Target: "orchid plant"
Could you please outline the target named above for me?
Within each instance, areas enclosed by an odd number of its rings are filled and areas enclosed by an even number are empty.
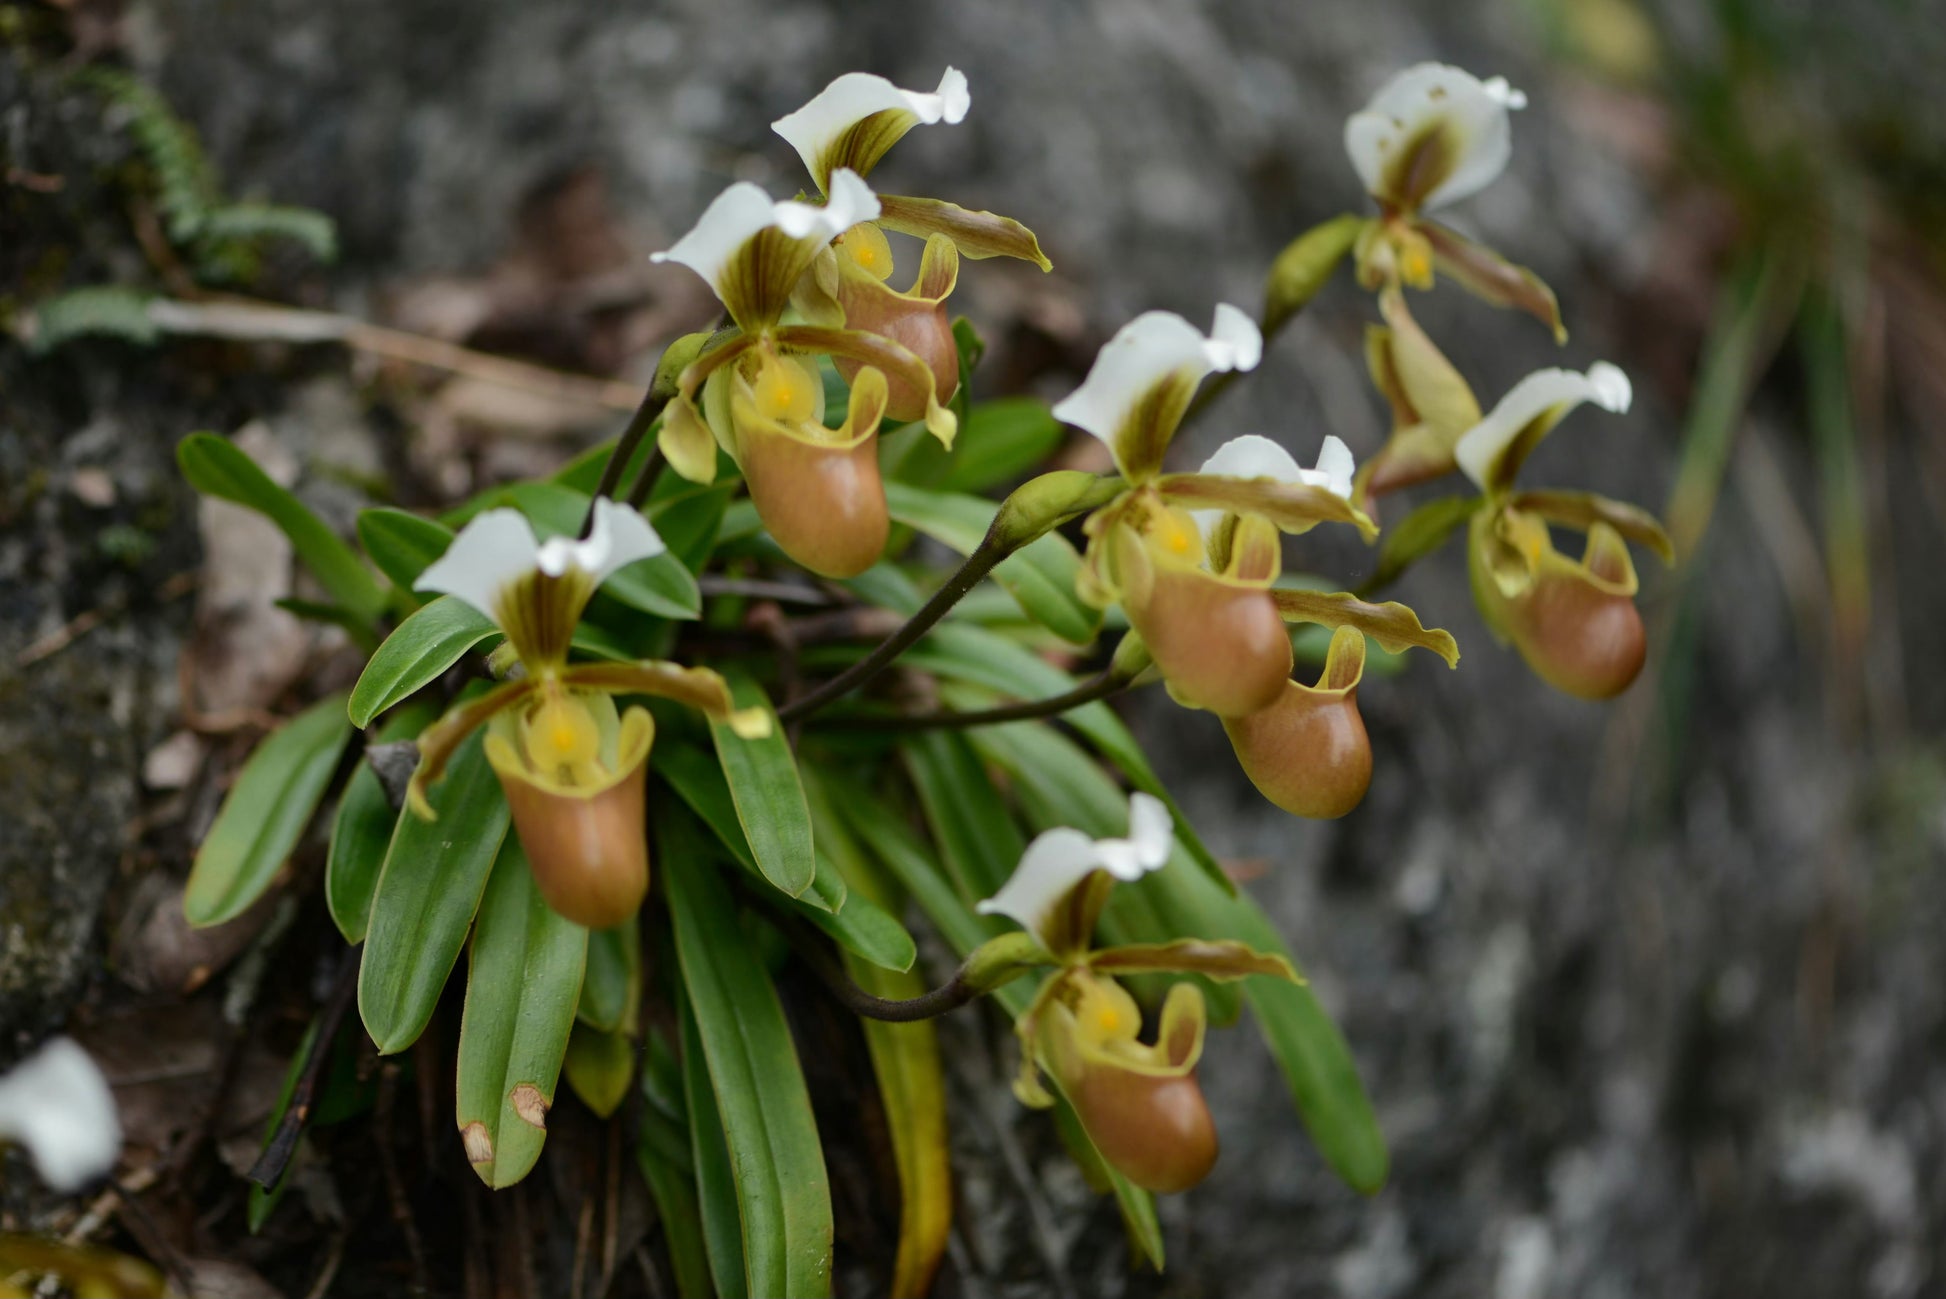
[[[1322,1157],[1361,1191],[1384,1183],[1385,1147],[1348,1051],[1273,926],[1204,845],[1106,698],[1153,681],[1226,732],[1246,777],[1274,805],[1300,817],[1343,817],[1362,801],[1376,764],[1358,705],[1370,643],[1459,662],[1454,636],[1373,593],[1466,524],[1471,582],[1485,625],[1563,691],[1604,698],[1627,688],[1645,657],[1629,541],[1668,553],[1660,527],[1643,510],[1591,494],[1517,487],[1528,453],[1577,404],[1626,411],[1629,382],[1613,365],[1537,371],[1484,415],[1467,382],[1412,317],[1406,297],[1444,275],[1491,303],[1528,310],[1564,338],[1554,296],[1537,277],[1428,216],[1490,184],[1509,160],[1514,89],[1428,64],[1402,73],[1347,122],[1345,146],[1378,214],[1338,217],[1298,236],[1269,269],[1261,315],[1219,303],[1208,332],[1167,311],[1124,324],[1064,400],[970,399],[978,333],[947,313],[964,259],[1048,260],[1020,222],[937,199],[876,193],[869,180],[907,132],[968,117],[968,79],[950,68],[930,93],[853,72],[774,124],[816,190],[781,202],[746,180],[727,187],[662,258],[702,276],[723,307],[716,325],[671,342],[638,414],[618,437],[540,480],[499,485],[437,519],[376,506],[358,519],[362,558],[221,437],[192,436],[180,458],[198,487],[259,508],[289,531],[326,597],[321,613],[374,644],[358,680],[272,732],[242,771],[197,858],[185,905],[197,925],[232,919],[280,884],[314,813],[336,796],[322,885],[334,921],[357,952],[292,1067],[315,1088],[350,1003],[381,1055],[420,1040],[464,951],[453,1147],[491,1187],[519,1182],[540,1158],[561,1079],[598,1116],[626,1115],[684,1293],[827,1294],[834,1214],[820,1129],[784,1003],[827,994],[859,1016],[882,1112],[896,1157],[902,1229],[889,1292],[923,1294],[942,1256],[951,1217],[942,1050],[932,1018],[979,1001],[998,1006],[1016,1029],[1019,1100],[1054,1113],[1058,1133],[1094,1184],[1113,1194],[1143,1258],[1164,1261],[1152,1196],[1188,1190],[1216,1163],[1219,1127],[1196,1078],[1205,1039],[1250,1007]],[[1241,375],[1264,370],[1265,345],[1347,260],[1378,304],[1366,358],[1394,431],[1361,467],[1340,437],[1303,430],[1240,431],[1192,471],[1170,468],[1171,441]],[[1378,544],[1376,573],[1355,590],[1286,571],[1287,543],[1327,524]],[[312,1096],[278,1116],[255,1175],[266,1198],[284,1181]],[[1032,471],[1072,430],[1105,443],[1114,472]],[[1381,498],[1458,474],[1477,491],[1435,498],[1383,529]],[[962,963],[937,987],[922,978],[915,928],[934,932]],[[1554,549],[1555,527],[1588,535],[1578,562]],[[355,726],[371,760],[340,766]]]

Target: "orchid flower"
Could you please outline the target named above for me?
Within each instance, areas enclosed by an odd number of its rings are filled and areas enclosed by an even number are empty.
[[[1475,598],[1490,629],[1503,641],[1511,640],[1536,673],[1563,692],[1592,700],[1613,697],[1635,680],[1646,656],[1646,633],[1633,599],[1640,583],[1625,540],[1632,539],[1671,559],[1669,538],[1654,518],[1637,507],[1588,493],[1514,490],[1515,475],[1534,448],[1573,408],[1589,402],[1616,414],[1628,411],[1633,391],[1625,373],[1604,361],[1583,373],[1556,368],[1529,374],[1456,443],[1456,463],[1486,494],[1469,525],[1469,565]],[[1581,561],[1572,561],[1555,549],[1550,524],[1585,531],[1588,543]]]
[[[933,376],[933,400],[949,402],[959,385],[959,354],[944,303],[957,285],[960,258],[1010,255],[1050,268],[1031,232],[1017,222],[931,200],[883,196],[876,219],[855,225],[819,254],[798,286],[796,303],[807,320],[877,334],[921,356]],[[949,66],[934,93],[905,90],[878,76],[858,72],[842,75],[801,108],[773,123],[773,129],[796,149],[821,191],[829,189],[835,172],[846,169],[868,176],[886,152],[916,125],[962,122],[971,104],[965,75]],[[893,254],[881,226],[921,237],[924,248],[918,272],[909,290],[892,288]],[[888,417],[901,422],[924,418],[929,407],[925,391],[894,376],[889,386]],[[851,382],[865,363],[849,356],[833,357],[841,375]]]
[[[121,1148],[122,1134],[116,1102],[100,1069],[88,1053],[70,1038],[58,1037],[44,1044],[37,1052],[0,1077],[0,1141],[14,1141],[24,1147],[43,1181],[56,1192],[74,1192],[112,1168]]]
[[[1554,294],[1536,275],[1423,215],[1479,193],[1505,170],[1511,151],[1510,111],[1526,107],[1526,96],[1500,76],[1482,80],[1456,67],[1426,62],[1403,71],[1381,87],[1364,109],[1348,118],[1343,139],[1352,165],[1382,212],[1358,241],[1359,276],[1371,288],[1400,283],[1423,289],[1432,285],[1435,268],[1494,305],[1518,307],[1536,316],[1564,341],[1565,335]]]
[[[1251,369],[1261,360],[1262,338],[1254,322],[1236,306],[1221,304],[1207,336],[1172,312],[1150,311],[1129,322],[1104,346],[1079,389],[1052,408],[1055,416],[1104,441],[1130,488],[1089,517],[1084,526],[1090,541],[1081,577],[1082,595],[1098,605],[1120,602],[1179,700],[1226,715],[1241,715],[1265,707],[1280,694],[1291,667],[1289,641],[1268,591],[1281,565],[1278,533],[1300,533],[1323,521],[1350,522],[1371,533],[1371,525],[1334,486],[1349,470],[1349,452],[1330,438],[1317,471],[1305,471],[1266,438],[1240,439],[1221,450],[1196,474],[1163,474],[1164,455],[1202,379],[1213,373]]]
[[[470,604],[498,625],[523,670],[519,678],[456,707],[419,738],[421,760],[408,788],[408,801],[418,816],[435,818],[427,793],[460,743],[483,724],[489,727],[483,749],[503,788],[536,881],[550,906],[565,917],[592,928],[610,927],[633,914],[648,886],[643,784],[655,723],[640,705],[618,714],[614,694],[668,696],[730,723],[738,735],[767,734],[769,716],[761,710],[737,711],[726,683],[713,671],[657,662],[568,664],[573,633],[596,588],[625,566],[663,554],[665,547],[651,525],[631,507],[598,498],[589,537],[537,539],[524,515],[506,508],[476,515],[414,585]]]
[[[1023,1103],[1042,1108],[1054,1102],[1041,1080],[1044,1068],[1069,1100],[1101,1155],[1136,1184],[1161,1193],[1185,1190],[1206,1176],[1217,1156],[1215,1132],[1195,1073],[1202,1051],[1207,1009],[1196,986],[1178,982],[1166,997],[1155,1042],[1141,1042],[1142,1012],[1113,975],[1174,972],[1231,980],[1253,974],[1295,980],[1288,962],[1234,942],[1193,939],[1092,949],[1092,932],[1115,882],[1133,882],[1167,864],[1173,845],[1172,815],[1159,798],[1132,793],[1127,837],[1095,838],[1070,826],[1045,830],[1029,844],[1012,878],[977,910],[1011,917],[1036,938],[1044,958],[1057,966],[1015,1026],[1022,1046],[1022,1069],[1014,1087]]]
[[[950,446],[957,422],[940,398],[933,371],[923,357],[892,338],[865,330],[779,323],[800,281],[833,239],[879,215],[879,200],[856,172],[841,168],[831,174],[826,205],[772,201],[755,185],[740,181],[718,196],[691,231],[657,259],[680,262],[706,279],[737,325],[738,333],[707,348],[680,372],[659,442],[675,471],[696,482],[713,482],[719,445],[737,462],[749,482],[760,514],[785,552],[825,576],[851,576],[876,561],[889,526],[873,441],[894,384],[914,403],[934,434]],[[813,362],[818,353],[853,364],[848,419],[836,430],[824,427],[822,381]]]

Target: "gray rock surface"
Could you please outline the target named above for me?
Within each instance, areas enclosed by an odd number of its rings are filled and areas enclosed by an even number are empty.
[[[1127,1276],[1110,1212],[1055,1176],[1047,1192],[1071,1288],[1028,1259],[985,1290],[957,1255],[948,1270],[967,1293],[1427,1296],[1922,1296],[1946,1288],[1946,956],[1946,780],[1939,753],[1946,590],[1931,570],[1942,539],[1897,464],[1890,499],[1901,549],[1907,740],[1867,747],[1830,727],[1816,648],[1800,644],[1765,538],[1737,493],[1727,495],[1689,611],[1697,647],[1683,726],[1671,730],[1652,681],[1609,709],[1555,697],[1483,634],[1452,552],[1414,572],[1396,594],[1459,636],[1467,657],[1457,675],[1424,661],[1361,692],[1379,763],[1368,802],[1343,823],[1299,824],[1266,809],[1237,775],[1218,726],[1150,697],[1134,709],[1145,741],[1221,854],[1265,863],[1253,890],[1277,917],[1352,1042],[1395,1152],[1392,1186],[1371,1202],[1343,1190],[1311,1151],[1270,1063],[1246,1031],[1216,1035],[1204,1074],[1228,1151],[1208,1185],[1163,1207],[1173,1267],[1163,1280]],[[1059,278],[987,262],[968,267],[963,305],[977,320],[1082,309],[1091,339],[1151,305],[1205,317],[1217,299],[1254,303],[1262,267],[1292,232],[1362,201],[1337,142],[1342,119],[1394,67],[1428,56],[1509,75],[1530,93],[1509,175],[1457,216],[1556,285],[1575,337],[1560,364],[1631,360],[1656,238],[1656,198],[1603,139],[1575,126],[1573,78],[1545,68],[1517,7],[1369,0],[1203,5],[1184,0],[780,5],[741,0],[638,6],[486,0],[150,0],[130,20],[135,57],[200,131],[236,191],[320,207],[339,219],[348,261],[332,282],[341,307],[367,310],[400,279],[480,268],[506,246],[517,201],[540,177],[586,162],[604,171],[631,238],[659,247],[728,179],[747,176],[783,195],[802,180],[766,123],[853,66],[928,86],[948,61],[969,72],[975,105],[965,126],[912,135],[876,179],[1016,215],[1039,231]],[[55,904],[79,926],[109,877],[181,618],[136,600],[130,617],[0,688],[0,925],[27,924]],[[49,410],[9,409],[0,547],[0,657],[98,601],[86,565],[30,550],[64,503],[20,486],[13,466],[81,462],[87,445],[155,467],[185,423],[156,412],[86,444],[93,411],[136,409],[112,383]],[[1185,460],[1235,431],[1267,431],[1306,453],[1329,430],[1369,455],[1383,431],[1356,349],[1370,305],[1341,279],[1194,438]],[[1534,461],[1535,477],[1658,504],[1668,490],[1685,394],[1643,381],[1628,417],[1581,416]],[[1445,292],[1424,301],[1423,319],[1487,399],[1557,354],[1536,326]],[[86,933],[27,956],[0,928],[0,1029],[17,1022],[24,975],[56,1006],[83,969]],[[1810,472],[1784,409],[1755,425],[1796,483]],[[1370,557],[1321,539],[1292,558],[1353,577]],[[41,769],[50,745],[91,753],[87,780]],[[1676,617],[1675,588],[1645,567],[1652,620]],[[1006,1213],[1007,1186],[974,1170],[971,1199]],[[154,499],[181,505],[160,473]]]

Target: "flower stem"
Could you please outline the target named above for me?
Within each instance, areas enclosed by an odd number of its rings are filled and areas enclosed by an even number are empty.
[[[864,684],[924,635],[1002,561],[1068,521],[1106,505],[1127,487],[1121,480],[1074,471],[1052,471],[1022,485],[1001,503],[981,542],[917,613],[859,662],[810,693],[779,708],[779,717],[785,724],[793,724]]]
[[[585,537],[593,527],[595,503],[603,498],[612,498],[628,465],[644,437],[660,415],[670,397],[656,385],[646,394],[619,438],[605,465],[590,502],[580,533]],[[653,463],[644,467],[643,481],[651,480]]]
[[[857,729],[898,731],[973,727],[1054,716],[1118,693],[1131,683],[1111,666],[1064,694],[979,710],[934,712],[884,716],[858,716],[844,718],[844,726]]]
[[[796,722],[863,685],[924,635],[1012,551],[988,534],[955,572],[913,616],[861,660],[808,694],[786,704],[777,713],[785,724]]]

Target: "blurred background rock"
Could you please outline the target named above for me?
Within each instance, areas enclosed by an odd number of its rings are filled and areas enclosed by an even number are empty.
[[[1642,682],[1606,708],[1553,695],[1483,633],[1454,547],[1412,572],[1396,591],[1465,649],[1456,675],[1427,659],[1360,692],[1378,760],[1370,798],[1343,823],[1298,823],[1266,807],[1236,771],[1216,722],[1146,697],[1132,711],[1161,769],[1219,853],[1245,866],[1352,1043],[1395,1153],[1391,1188],[1367,1201],[1342,1188],[1313,1154],[1271,1064],[1246,1031],[1215,1036],[1204,1073],[1227,1152],[1207,1185],[1164,1204],[1169,1275],[1130,1275],[1115,1218],[1052,1159],[1040,1223],[996,1175],[985,1122],[960,1135],[969,1208],[940,1293],[1423,1296],[1922,1296],[1946,1291],[1946,385],[1946,99],[1936,92],[1946,15],[1930,0],[1534,0],[1505,4],[1386,0],[1044,0],[613,4],[600,0],[70,0],[0,7],[0,290],[13,311],[67,287],[183,277],[131,170],[126,114],[68,76],[80,64],[115,63],[157,89],[202,139],[228,194],[318,209],[336,221],[340,261],[327,270],[286,249],[257,267],[259,293],[585,374],[643,378],[663,340],[711,314],[682,272],[646,263],[731,178],[796,189],[799,164],[767,123],[854,67],[927,88],[949,62],[969,73],[974,107],[964,126],[916,132],[874,180],[1017,216],[1036,229],[1057,270],[975,264],[955,301],[989,338],[988,390],[1064,393],[1117,324],[1150,306],[1204,320],[1219,299],[1254,305],[1267,261],[1298,230],[1363,202],[1339,142],[1342,122],[1392,70],[1425,58],[1507,76],[1529,94],[1508,174],[1454,217],[1554,284],[1574,337],[1558,352],[1535,324],[1442,289],[1414,307],[1488,403],[1531,368],[1612,358],[1637,378],[1628,416],[1579,415],[1536,458],[1545,479],[1664,507],[1695,560],[1674,574],[1644,569],[1655,654]],[[109,983],[166,1001],[208,978],[251,937],[185,958],[146,877],[178,878],[254,716],[332,655],[262,611],[290,589],[288,567],[175,481],[170,450],[192,428],[248,431],[311,501],[347,520],[361,485],[385,474],[425,500],[547,465],[614,428],[598,388],[518,394],[462,376],[445,383],[332,348],[90,342],[43,357],[0,343],[0,1016],[6,1056]],[[1234,432],[1268,432],[1307,458],[1327,431],[1372,454],[1386,429],[1359,352],[1372,303],[1340,277],[1178,453],[1187,462]],[[1306,538],[1291,562],[1356,579],[1370,553]],[[195,581],[205,553],[234,555],[223,584]],[[207,1223],[180,1250],[217,1250]],[[1034,1124],[995,1101],[993,1124]]]

